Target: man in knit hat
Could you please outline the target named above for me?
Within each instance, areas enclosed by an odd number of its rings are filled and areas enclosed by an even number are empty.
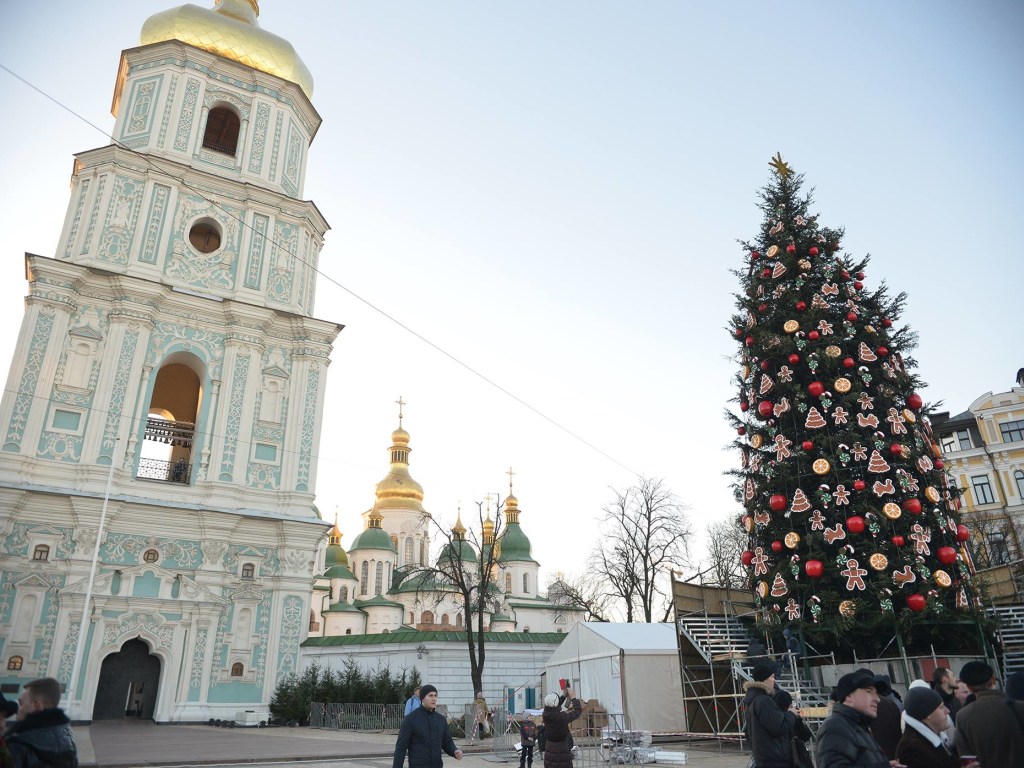
[[[402,768],[407,754],[409,761],[409,768],[443,768],[442,751],[460,761],[463,756],[462,750],[456,747],[449,730],[446,718],[436,711],[437,703],[437,689],[432,685],[422,685],[419,690],[421,705],[404,718],[396,743],[393,760],[393,768]]]
[[[817,765],[829,768],[844,768],[848,766],[856,766],[866,768],[889,768],[891,762],[867,729],[877,714],[879,697],[888,693],[889,687],[885,678],[864,667],[840,677],[831,695],[834,705],[830,715],[819,729],[817,736]]]
[[[970,661],[960,671],[960,680],[967,684],[976,697],[974,701],[964,706],[957,716],[956,746],[962,756],[974,755],[983,768],[1024,766],[1024,702],[1008,701],[1002,693],[996,689],[995,675],[991,667],[980,661]]]
[[[753,665],[752,680],[744,683],[745,697],[742,703],[745,721],[744,729],[751,746],[754,768],[787,768],[792,765],[791,739],[798,718],[793,712],[780,710],[773,697],[775,690],[775,667],[771,662],[763,661]]]
[[[957,768],[962,765],[957,751],[946,746],[941,735],[948,728],[949,712],[940,692],[932,688],[918,687],[909,690],[904,700],[904,714],[905,730],[896,748],[896,756],[899,762],[909,768]],[[978,768],[979,762],[972,761],[966,765]]]

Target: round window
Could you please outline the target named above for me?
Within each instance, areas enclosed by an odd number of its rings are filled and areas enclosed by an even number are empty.
[[[188,235],[190,244],[198,251],[205,254],[214,252],[221,246],[221,234],[220,229],[216,223],[209,219],[204,219],[195,223],[189,231]]]
[[[143,558],[144,562],[151,563],[157,562],[159,558],[159,554],[157,550],[153,549],[149,549],[144,552]]]

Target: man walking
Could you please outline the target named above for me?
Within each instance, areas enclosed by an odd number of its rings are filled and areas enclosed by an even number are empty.
[[[62,710],[58,708],[61,694],[59,682],[51,677],[30,681],[24,686],[18,702],[17,720],[6,732],[7,745],[13,757],[16,768],[78,768],[77,749],[69,719]]]
[[[877,708],[880,696],[888,693],[889,687],[884,677],[875,674],[869,669],[863,668],[841,676],[830,697],[835,702],[832,712],[817,733],[816,765],[831,768],[845,768],[855,766],[859,768],[889,768],[890,761],[867,728],[877,715]]]
[[[757,768],[787,768],[792,765],[792,750],[791,741],[798,719],[795,713],[781,710],[773,697],[775,690],[775,666],[768,662],[760,662],[753,667],[752,673],[753,681],[744,682],[745,697],[742,703],[745,721],[744,729],[750,742],[753,755],[753,765]]]
[[[1010,701],[997,689],[993,669],[982,661],[970,661],[961,669],[960,678],[977,697],[974,701],[964,706],[959,712],[956,723],[956,745],[960,756],[974,756],[983,768],[994,768],[1024,765],[1024,702]]]
[[[420,687],[416,686],[412,691],[405,705],[404,714],[406,717],[414,710],[421,706],[420,697]]]
[[[457,748],[451,736],[446,719],[436,711],[437,703],[437,689],[431,685],[424,685],[419,690],[421,705],[404,718],[397,740],[393,760],[393,768],[402,768],[407,753],[409,761],[409,768],[439,768],[443,765],[442,752],[461,760],[463,756],[462,750]]]

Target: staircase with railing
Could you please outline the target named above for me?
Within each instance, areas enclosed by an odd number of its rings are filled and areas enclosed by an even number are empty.
[[[990,609],[990,614],[1000,623],[997,633],[1002,652],[1002,670],[1004,678],[1011,673],[1017,671],[1024,671],[1024,605],[1017,604],[994,607]]]

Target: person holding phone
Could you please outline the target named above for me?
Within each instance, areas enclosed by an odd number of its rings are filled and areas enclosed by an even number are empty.
[[[542,719],[545,731],[544,768],[572,768],[572,740],[568,725],[582,715],[582,707],[571,686],[567,682],[562,697],[551,691],[545,697]],[[561,709],[564,701],[566,709]]]

